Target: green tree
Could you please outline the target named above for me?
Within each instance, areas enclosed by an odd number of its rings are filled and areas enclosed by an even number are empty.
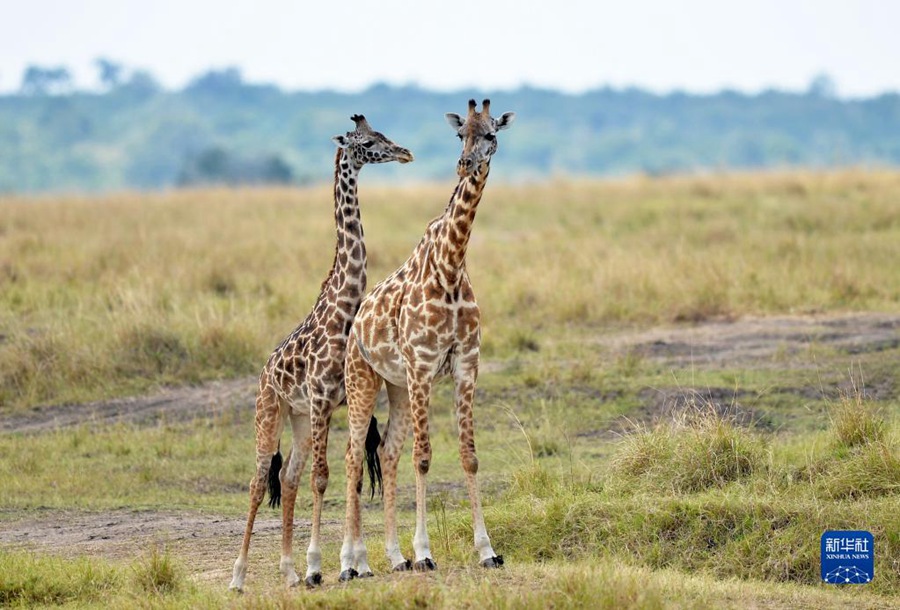
[[[120,85],[123,71],[123,64],[115,62],[103,57],[95,59],[94,63],[98,69],[100,82],[106,87],[111,89]]]
[[[67,67],[61,66],[48,68],[32,65],[27,67],[22,77],[21,90],[24,95],[41,95],[65,93],[71,91],[71,74]]]

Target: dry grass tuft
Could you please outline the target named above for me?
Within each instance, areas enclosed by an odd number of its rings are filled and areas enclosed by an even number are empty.
[[[829,414],[834,441],[838,448],[849,449],[883,441],[886,433],[886,423],[874,405],[865,399],[864,392],[854,384],[851,392],[842,392],[839,401],[831,406]]]
[[[711,404],[701,404],[681,413],[676,420],[649,428],[641,426],[623,439],[612,458],[610,465],[611,487],[636,483],[648,489],[673,491],[677,493],[692,493],[715,487],[722,487],[732,482],[746,478],[764,468],[765,447],[761,438],[746,429],[738,427]]]

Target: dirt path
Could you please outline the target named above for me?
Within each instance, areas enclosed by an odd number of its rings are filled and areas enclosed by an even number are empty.
[[[777,367],[783,366],[780,360],[803,351],[814,345],[828,346],[851,355],[884,351],[900,347],[900,316],[885,314],[852,314],[841,316],[823,316],[746,318],[736,321],[709,322],[689,327],[680,327],[614,335],[600,341],[621,350],[632,349],[644,357],[660,361],[674,368],[683,369],[693,366],[704,367],[712,366],[733,368],[738,366]]]
[[[94,425],[103,426],[118,423],[129,423],[139,425],[157,424],[160,420],[181,421],[211,417],[242,409],[253,408],[257,383],[255,376],[233,380],[211,382],[199,386],[168,388],[149,396],[127,398],[83,404],[73,404],[39,407],[29,411],[7,415],[0,421],[0,432],[36,433],[62,427],[81,425]]]
[[[814,345],[826,346],[849,355],[880,352],[900,347],[900,315],[876,314],[857,314],[836,316],[749,318],[730,322],[712,322],[692,326],[612,333],[594,340],[615,354],[633,353],[676,369],[727,367],[784,367],[786,358],[792,367],[801,366],[804,358],[791,358]],[[10,548],[32,548],[67,555],[83,555],[116,558],[137,556],[155,542],[190,547],[197,558],[197,578],[227,581],[232,557],[244,526],[244,519],[192,512],[171,512],[151,510],[117,510],[108,512],[44,510],[32,511],[0,511],[0,545]],[[117,423],[154,424],[162,419],[179,421],[253,408],[256,380],[252,377],[191,387],[167,389],[150,396],[79,405],[47,407],[5,417],[0,422],[0,433],[37,433],[64,426]],[[275,552],[281,523],[275,514],[266,513],[257,520],[255,548]],[[307,529],[299,519],[297,549],[302,548],[302,535]],[[328,522],[325,527],[334,529],[333,536],[338,537],[339,522]]]

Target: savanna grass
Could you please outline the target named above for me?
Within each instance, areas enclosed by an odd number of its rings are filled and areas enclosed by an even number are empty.
[[[512,561],[579,561],[591,558],[611,558],[647,566],[653,569],[671,568],[686,572],[711,574],[718,578],[737,578],[812,585],[819,582],[819,538],[827,529],[855,529],[863,526],[875,535],[879,552],[879,567],[872,591],[896,594],[900,585],[900,539],[896,497],[885,496],[857,502],[838,502],[818,496],[815,484],[788,494],[754,492],[750,487],[733,484],[725,489],[685,494],[585,484],[555,476],[542,480],[538,486],[514,485],[505,499],[488,510],[488,522],[494,539],[503,541]],[[454,535],[461,545],[472,534],[461,523]]]
[[[492,184],[481,205],[467,261],[483,312],[485,355],[502,359],[541,350],[561,334],[584,334],[618,323],[652,324],[754,314],[864,310],[896,311],[900,302],[900,267],[870,263],[894,258],[900,235],[900,214],[894,198],[900,184],[898,172],[835,172],[604,181],[559,181],[519,186]],[[8,407],[85,400],[145,391],[152,386],[257,373],[272,347],[306,315],[333,258],[334,234],[330,188],[284,190],[192,191],[148,195],[118,194],[89,199],[71,197],[3,198],[0,207],[0,403]],[[370,287],[403,261],[450,195],[451,185],[362,189],[361,197],[369,251]]]
[[[625,437],[611,461],[612,485],[636,486],[659,491],[669,490],[680,493],[691,493],[725,485],[753,475],[764,467],[765,445],[760,437],[746,428],[739,427],[708,404],[696,405],[681,413],[678,420],[658,425],[651,429],[640,427],[633,433]]]
[[[185,586],[185,579],[184,570],[166,550],[160,550],[157,546],[153,546],[145,557],[133,567],[133,581],[137,588],[149,594],[158,595],[164,595],[176,592]]]
[[[130,506],[149,506],[174,509],[194,506],[236,512],[245,510],[247,484],[252,468],[253,439],[250,414],[241,426],[198,411],[195,422],[138,427],[122,424],[110,426],[65,428],[35,436],[0,435],[0,476],[4,491],[3,507],[24,508],[39,506],[60,508],[106,510]]]
[[[880,440],[855,448],[841,458],[836,457],[816,466],[820,473],[820,482],[818,486],[823,494],[836,499],[886,496],[893,497],[900,495],[900,448],[896,442]]]
[[[82,603],[91,602],[97,603],[122,588],[126,579],[121,571],[105,562],[86,558],[74,560],[69,560],[21,552],[10,552],[0,551],[0,607],[21,607],[50,606],[78,602]]]
[[[849,392],[841,392],[839,400],[831,406],[829,413],[835,446],[840,449],[847,450],[868,444],[881,442],[885,439],[886,423],[873,404],[865,399],[864,391],[855,387]]]
[[[536,463],[515,473],[506,495],[487,512],[493,536],[513,548],[513,561],[577,561],[587,558],[616,558],[657,569],[666,568],[711,574],[716,577],[814,584],[819,581],[819,537],[827,529],[868,529],[876,536],[879,555],[878,575],[871,590],[895,595],[900,587],[900,514],[897,510],[900,478],[900,455],[887,423],[877,437],[847,449],[834,443],[844,429],[836,417],[824,433],[805,436],[815,453],[798,478],[795,457],[785,462],[778,439],[740,427],[708,405],[690,409],[652,427],[642,426],[620,439],[602,478],[585,469],[576,474],[553,472]],[[460,545],[466,536],[462,523],[453,532]],[[871,413],[867,399],[859,405]]]
[[[129,567],[112,565],[102,561],[66,560],[49,557],[37,558],[29,554],[0,552],[0,603],[12,607],[56,606],[86,608],[171,608],[175,609],[224,608],[259,610],[291,608],[331,609],[356,608],[362,610],[440,608],[491,608],[533,610],[577,608],[632,609],[735,607],[797,607],[840,608],[844,607],[891,608],[892,599],[860,590],[826,590],[782,584],[716,580],[703,575],[687,574],[673,570],[654,570],[613,561],[530,564],[493,572],[460,570],[429,576],[385,577],[312,591],[286,590],[280,587],[265,591],[251,591],[240,597],[208,584],[190,583],[165,593],[150,593],[139,587],[128,577]]]
[[[804,464],[791,475],[811,484],[822,496],[838,500],[897,496],[900,491],[900,444],[890,421],[885,418],[885,405],[866,397],[864,389],[851,380],[851,390],[839,392],[838,401],[829,401],[827,409],[828,427],[818,443],[807,440],[807,448],[821,446],[808,453]]]

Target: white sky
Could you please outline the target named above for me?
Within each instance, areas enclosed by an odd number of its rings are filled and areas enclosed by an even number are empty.
[[[247,81],[275,83],[289,89],[335,89],[354,92],[374,83],[415,84],[434,89],[508,89],[523,84],[578,92],[601,86],[639,86],[663,93],[676,89],[707,93],[728,87],[751,93],[770,87],[803,91],[816,73],[831,75],[841,96],[855,97],[900,90],[900,2],[889,0],[593,0],[474,0],[462,3],[421,0],[252,0],[0,0],[0,91],[18,90],[25,65],[68,65],[80,87],[93,86],[97,74],[92,62],[100,56],[151,71],[166,87],[177,88],[211,67],[239,66]]]

